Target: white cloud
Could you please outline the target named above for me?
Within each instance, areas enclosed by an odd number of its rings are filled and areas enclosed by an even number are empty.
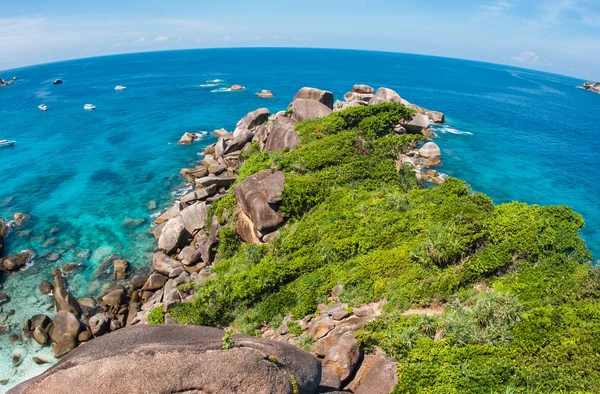
[[[485,19],[494,17],[498,16],[508,10],[512,8],[513,4],[506,0],[497,0],[490,3],[484,5],[480,7],[477,16],[478,19]]]
[[[225,36],[221,39],[224,41],[230,41],[232,38],[229,36]]]
[[[532,51],[522,51],[520,55],[512,57],[512,60],[519,62],[531,64],[535,65],[539,64],[540,56],[536,53]]]
[[[158,35],[154,40],[154,42],[161,43],[161,42],[165,42],[169,40],[169,36],[162,35]]]
[[[133,44],[142,44],[146,42],[146,41],[145,37],[140,37],[140,38],[134,41]]]

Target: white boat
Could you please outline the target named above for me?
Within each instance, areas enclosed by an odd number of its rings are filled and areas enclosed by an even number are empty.
[[[38,106],[39,109],[43,111],[47,111],[47,106],[44,104],[42,104]]]
[[[116,91],[121,91],[126,89],[126,86],[118,85],[115,88]]]
[[[0,147],[14,146],[12,145],[14,145],[16,141],[6,140],[0,140]]]
[[[96,107],[94,105],[90,104],[85,104],[84,107],[85,110],[94,110]]]

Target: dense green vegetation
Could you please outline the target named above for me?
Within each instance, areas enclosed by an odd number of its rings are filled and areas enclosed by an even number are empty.
[[[294,151],[270,155],[252,147],[241,170],[242,178],[265,168],[276,167],[285,171],[286,182],[281,209],[287,220],[276,241],[267,245],[240,245],[233,228],[235,199],[233,195],[219,201],[212,211],[224,226],[214,270],[218,277],[199,288],[196,301],[176,306],[172,313],[180,322],[224,327],[230,325],[246,333],[255,335],[264,324],[278,327],[286,313],[298,318],[315,312],[337,283],[345,286],[340,298],[352,306],[387,298],[383,316],[357,335],[364,348],[379,346],[399,361],[399,393],[491,393],[574,391],[600,392],[600,273],[590,264],[591,256],[578,233],[584,224],[581,216],[566,207],[545,207],[516,203],[495,206],[487,196],[473,192],[460,180],[450,179],[438,187],[423,189],[407,167],[396,173],[395,160],[399,151],[410,148],[423,137],[411,135],[393,135],[392,125],[411,114],[402,104],[385,104],[377,106],[353,108],[297,125],[302,144]],[[404,314],[407,309],[437,307],[434,316]]]

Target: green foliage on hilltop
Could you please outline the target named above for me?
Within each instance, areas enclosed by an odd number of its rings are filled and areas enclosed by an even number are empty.
[[[240,172],[246,176],[273,165],[285,172],[286,182],[280,210],[287,220],[277,240],[267,245],[235,245],[232,229],[221,235],[225,244],[214,267],[217,278],[200,287],[195,302],[176,305],[171,312],[180,322],[224,327],[230,325],[247,334],[257,334],[264,325],[278,327],[289,312],[296,319],[315,312],[336,284],[343,284],[342,301],[354,306],[386,298],[384,314],[357,336],[364,348],[379,346],[398,361],[399,393],[470,393],[580,391],[600,391],[600,273],[588,263],[592,257],[578,234],[583,225],[582,217],[567,207],[543,207],[515,202],[496,206],[485,195],[474,193],[461,180],[449,179],[439,187],[421,189],[408,167],[396,173],[395,160],[399,152],[422,140],[420,136],[394,134],[391,125],[411,112],[399,103],[351,108],[317,120],[306,121],[297,125],[302,144],[294,151],[270,155],[253,148]],[[222,223],[231,222],[235,196],[220,200],[215,212]],[[430,314],[405,312],[410,309],[433,307]]]

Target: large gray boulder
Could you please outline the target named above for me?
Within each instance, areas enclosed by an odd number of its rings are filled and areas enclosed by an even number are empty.
[[[373,94],[374,92],[374,88],[370,86],[362,84],[357,84],[352,87],[352,92],[356,93],[365,94]]]
[[[267,108],[261,108],[249,113],[237,123],[236,128],[233,133],[233,138],[239,137],[242,133],[246,132],[251,131],[258,126],[264,123],[268,120],[270,113]]]
[[[441,152],[439,147],[433,142],[428,142],[422,146],[419,150],[419,153],[422,157],[429,158],[441,157]]]
[[[399,103],[403,101],[398,93],[391,89],[382,87],[377,90],[374,96],[369,103],[371,105],[377,104],[385,102],[397,102]]]
[[[207,207],[206,203],[202,202],[198,202],[181,211],[179,215],[184,225],[185,230],[191,235],[195,234],[196,232],[204,227],[208,216],[207,211]]]
[[[316,392],[321,378],[321,363],[309,353],[288,344],[252,337],[234,336],[229,349],[223,349],[223,330],[194,326],[165,325],[161,326],[138,325],[116,331],[84,344],[71,352],[58,363],[40,375],[9,390],[11,394],[32,394],[37,393],[70,394],[74,392],[104,394],[119,392],[124,393],[233,393],[241,394],[294,393],[306,394]]]
[[[279,171],[274,173],[268,169],[259,172],[248,177],[234,188],[234,192],[243,211],[250,219],[258,231],[264,234],[273,230],[283,223],[283,216],[273,209],[272,205],[280,202],[285,181],[283,172]]]
[[[294,120],[286,117],[279,117],[272,125],[265,142],[265,149],[270,153],[277,151],[282,151],[287,148],[291,149],[295,149],[300,143],[298,135],[294,127],[296,123]]]
[[[334,97],[332,92],[314,88],[308,87],[302,87],[296,94],[293,101],[300,99],[305,99],[316,100],[323,104],[330,109],[333,109]]]
[[[297,99],[291,103],[289,108],[291,109],[293,113],[292,116],[295,121],[299,122],[305,120],[325,117],[334,111],[320,102],[316,100],[308,99]]]
[[[416,134],[420,134],[429,127],[430,123],[428,116],[417,112],[411,121],[404,123],[400,124],[410,133]]]
[[[371,369],[365,377],[360,383],[354,392],[357,394],[384,394],[391,393],[398,383],[398,375],[396,367],[396,361],[385,357],[380,357],[375,363]]]
[[[164,251],[168,254],[171,254],[176,251],[185,237],[185,233],[186,227],[181,217],[177,215],[177,217],[170,219],[163,228],[158,241],[158,248]]]

